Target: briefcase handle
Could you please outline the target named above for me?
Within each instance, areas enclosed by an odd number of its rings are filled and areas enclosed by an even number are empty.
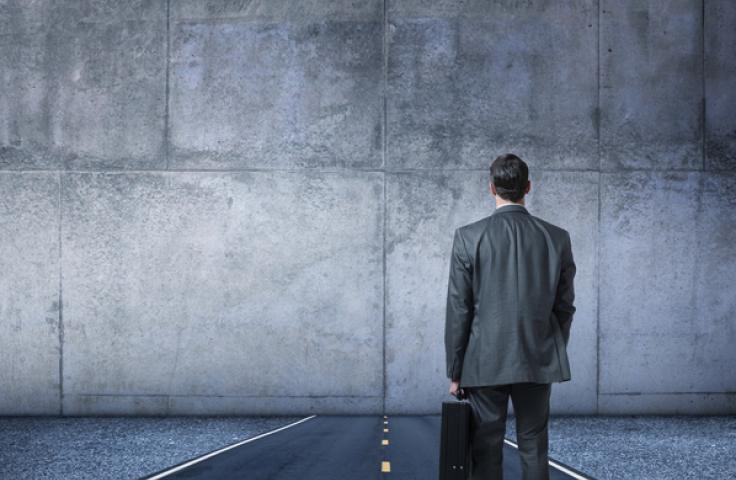
[[[467,393],[468,392],[461,388],[458,388],[456,399],[458,401],[462,401],[467,399],[468,398]]]

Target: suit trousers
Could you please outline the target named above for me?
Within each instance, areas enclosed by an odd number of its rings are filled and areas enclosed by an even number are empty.
[[[549,480],[548,451],[548,427],[551,384],[520,383],[507,385],[463,388],[471,405],[471,449],[472,453],[471,480],[503,480],[503,450],[509,395],[512,402],[516,419],[517,440],[521,463],[523,480]]]

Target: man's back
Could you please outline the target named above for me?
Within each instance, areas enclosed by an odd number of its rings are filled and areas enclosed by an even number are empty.
[[[451,272],[448,299],[448,316],[455,315],[447,324],[446,340],[456,348],[448,350],[448,374],[452,378],[462,378],[461,386],[486,386],[526,382],[549,383],[570,380],[570,372],[566,349],[571,320],[575,309],[572,305],[574,294],[572,285],[575,269],[571,251],[569,234],[564,230],[529,214],[522,205],[509,205],[498,209],[493,215],[457,230],[453,250],[452,268],[460,271]],[[467,304],[472,297],[472,305]]]

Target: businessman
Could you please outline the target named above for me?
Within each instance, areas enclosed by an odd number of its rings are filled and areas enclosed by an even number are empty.
[[[507,154],[497,158],[490,167],[490,187],[496,202],[496,212],[482,220],[460,228],[455,233],[450,265],[445,334],[447,374],[451,380],[450,395],[466,395],[471,405],[471,479],[503,479],[502,452],[509,396],[512,402],[516,417],[517,440],[524,480],[549,479],[548,454],[548,426],[551,383],[571,380],[570,369],[566,349],[575,307],[573,282],[576,271],[568,232],[529,214],[525,207],[525,196],[530,190],[527,165],[516,155]]]

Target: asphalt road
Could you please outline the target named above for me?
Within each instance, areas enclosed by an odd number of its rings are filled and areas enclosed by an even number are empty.
[[[441,421],[439,416],[387,417],[325,417],[313,417],[301,423],[211,456],[179,469],[173,469],[146,477],[151,480],[165,479],[250,480],[365,480],[371,479],[430,480],[438,478],[440,429]],[[521,473],[517,450],[509,445],[504,446],[504,467],[506,480],[521,479]],[[551,480],[582,478],[568,475],[550,466]]]

